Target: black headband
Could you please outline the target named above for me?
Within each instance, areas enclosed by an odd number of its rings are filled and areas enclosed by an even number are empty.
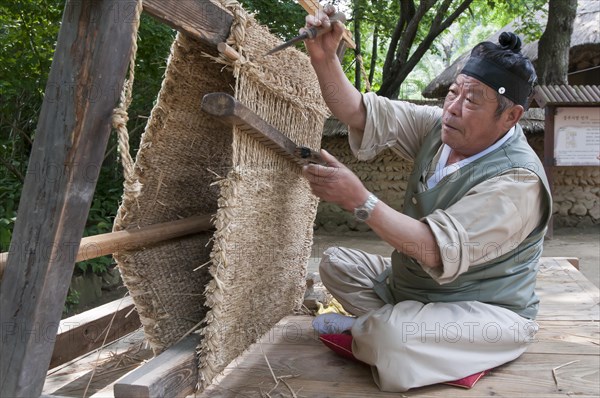
[[[492,88],[500,94],[511,100],[516,104],[521,105],[526,108],[528,98],[531,91],[531,85],[527,81],[508,70],[497,64],[484,58],[471,56],[460,73],[473,77]]]

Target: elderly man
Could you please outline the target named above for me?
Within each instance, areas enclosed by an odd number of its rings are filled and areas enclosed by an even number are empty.
[[[320,267],[321,278],[330,292],[355,318],[332,314],[317,317],[313,325],[319,333],[352,333],[352,355],[371,366],[375,382],[383,391],[405,391],[411,388],[459,379],[495,367],[520,357],[538,329],[535,320],[539,301],[534,292],[538,260],[551,210],[551,198],[543,168],[517,123],[523,114],[536,77],[531,62],[520,53],[520,39],[512,33],[502,34],[499,45],[487,42],[475,46],[467,64],[451,86],[442,109],[389,100],[370,93],[362,96],[346,78],[335,54],[343,32],[342,26],[334,22],[332,32],[305,43],[327,104],[338,119],[349,126],[349,140],[352,151],[360,160],[369,160],[386,147],[414,162],[405,197],[403,213],[391,208],[369,192],[352,172],[327,152],[322,151],[328,166],[308,165],[303,171],[316,195],[351,212],[396,249],[389,260],[356,250],[336,247],[325,250]],[[328,7],[325,14],[307,17],[307,25],[326,25],[334,8]]]

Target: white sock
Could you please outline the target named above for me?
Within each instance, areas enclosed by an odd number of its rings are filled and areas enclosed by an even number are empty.
[[[313,328],[320,334],[339,334],[352,328],[352,327],[356,320],[356,318],[342,315],[337,313],[326,313],[317,316],[312,323]]]

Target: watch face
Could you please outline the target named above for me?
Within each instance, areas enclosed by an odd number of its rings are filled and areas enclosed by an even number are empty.
[[[370,214],[369,213],[366,209],[358,209],[355,211],[355,215],[358,220],[364,221],[368,219]]]

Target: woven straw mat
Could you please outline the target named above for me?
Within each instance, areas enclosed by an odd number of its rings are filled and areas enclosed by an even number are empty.
[[[206,386],[218,372],[282,318],[300,307],[305,286],[304,279],[312,241],[312,230],[317,203],[301,173],[301,168],[241,132],[200,111],[201,98],[208,92],[228,92],[300,145],[319,148],[322,128],[326,113],[315,76],[306,55],[294,49],[243,65],[237,80],[230,68],[217,63],[206,55],[218,56],[213,48],[180,34],[173,44],[163,85],[143,136],[135,167],[135,177],[141,184],[141,190],[135,195],[125,195],[114,229],[133,229],[201,214],[213,214],[216,230],[148,247],[142,250],[115,254],[123,279],[133,298],[147,337],[156,353],[162,351],[196,328],[201,337],[199,349],[201,385]],[[280,42],[250,17],[243,46],[247,54],[262,54]]]

